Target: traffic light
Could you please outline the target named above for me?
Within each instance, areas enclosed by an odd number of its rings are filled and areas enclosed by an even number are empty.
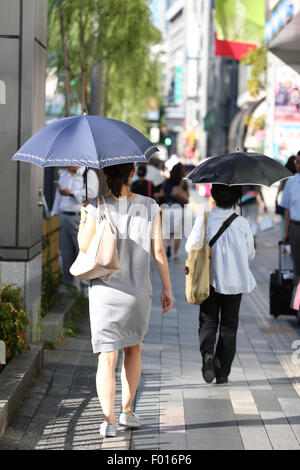
[[[168,147],[172,145],[172,141],[171,137],[167,136],[164,138],[164,144]]]

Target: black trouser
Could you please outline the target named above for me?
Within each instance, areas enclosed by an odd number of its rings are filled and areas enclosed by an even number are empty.
[[[206,354],[216,355],[220,362],[221,369],[216,371],[216,375],[223,377],[227,377],[231,371],[231,367],[236,351],[236,337],[238,326],[240,303],[241,305],[242,294],[230,295],[220,294],[215,292],[214,288],[210,285],[210,296],[200,305],[199,326],[199,330],[200,350],[202,357]],[[219,335],[217,343],[216,350],[215,349],[216,337],[219,326]]]
[[[299,278],[300,274],[300,222],[296,222],[291,220],[291,222],[289,236],[291,248],[291,253],[293,262],[294,278],[294,284],[297,285],[298,283]]]

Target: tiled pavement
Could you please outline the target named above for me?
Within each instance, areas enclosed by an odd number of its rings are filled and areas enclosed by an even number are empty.
[[[120,432],[117,438],[100,440],[98,433],[101,417],[95,386],[96,357],[91,352],[88,318],[82,320],[80,334],[75,338],[69,338],[55,350],[45,352],[43,372],[36,380],[10,426],[0,441],[0,449],[78,449],[136,450],[140,449],[161,450],[229,449],[238,450],[300,449],[300,366],[293,363],[292,356],[296,340],[300,340],[300,328],[295,317],[279,317],[275,319],[269,315],[268,295],[270,271],[277,266],[277,242],[279,238],[279,226],[259,235],[256,259],[251,264],[258,286],[254,292],[243,297],[237,341],[237,353],[234,361],[229,385],[221,386],[205,383],[201,374],[201,365],[198,344],[198,307],[187,304],[184,298],[184,243],[182,243],[179,260],[169,261],[175,299],[174,308],[163,317],[159,304],[160,284],[157,272],[153,269],[153,304],[149,329],[143,347],[143,372],[136,400],[136,411],[143,419],[143,426],[137,430]],[[116,409],[120,406],[119,361]],[[290,258],[285,255],[284,263],[289,266]]]

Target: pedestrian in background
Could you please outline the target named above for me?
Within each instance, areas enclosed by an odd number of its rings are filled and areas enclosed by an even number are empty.
[[[78,244],[77,237],[80,219],[80,208],[86,197],[86,193],[85,176],[87,180],[88,199],[94,198],[98,195],[99,189],[99,181],[96,172],[90,169],[86,171],[84,167],[74,166],[68,166],[65,170],[59,177],[58,184],[52,209],[50,215],[60,215],[60,250],[62,261],[62,278],[66,287],[72,287],[74,278],[71,274],[69,270],[78,255]]]
[[[146,177],[147,173],[147,169],[146,165],[142,163],[138,165],[137,172],[138,179],[131,184],[131,189],[133,193],[139,194],[148,197],[153,198],[154,190],[153,184],[152,184],[151,180],[147,179]]]
[[[105,199],[110,217],[118,233],[118,249],[120,260],[120,269],[105,278],[92,280],[89,289],[90,318],[93,352],[98,354],[98,366],[96,378],[97,391],[104,416],[104,420],[100,427],[100,436],[116,436],[115,393],[116,387],[115,368],[119,350],[123,350],[123,363],[121,375],[122,391],[122,408],[119,417],[119,425],[139,427],[142,420],[132,411],[132,405],[141,376],[141,355],[143,338],[148,328],[151,305],[152,287],[150,271],[150,256],[152,252],[162,283],[161,303],[163,314],[170,310],[173,302],[168,265],[161,236],[160,211],[159,207],[153,199],[132,193],[130,189],[130,183],[135,171],[134,165],[129,163],[103,168],[104,175],[107,179],[107,184],[111,192]],[[86,207],[87,217],[84,228],[80,233],[79,246],[85,253],[96,230],[97,200],[95,199]],[[140,214],[137,218],[137,206]]]
[[[280,182],[277,193],[275,203],[276,210],[277,210],[278,206],[280,211],[281,211],[281,236],[283,239],[284,235],[284,228],[285,224],[284,220],[285,210],[281,205],[278,205],[278,198],[280,193],[283,192],[287,179],[281,181]],[[291,155],[285,165],[286,168],[294,174],[296,173],[296,155]],[[287,250],[285,245],[283,249],[284,254]]]
[[[243,293],[250,293],[256,285],[254,278],[249,268],[248,259],[253,259],[255,255],[253,235],[248,222],[244,217],[238,216],[226,229],[211,248],[210,275],[210,296],[200,305],[199,324],[199,332],[200,350],[203,361],[202,374],[206,382],[212,382],[216,377],[216,384],[222,384],[227,383],[236,350],[236,338],[238,326],[240,305]],[[219,184],[212,184],[211,194],[216,204],[209,213],[207,220],[205,239],[206,244],[215,236],[225,220],[229,218],[234,212],[235,206],[242,194],[241,186],[230,186]],[[197,217],[184,249],[189,252],[193,245],[201,240],[203,232],[204,213]],[[219,334],[216,345],[216,339],[219,328]]]
[[[267,213],[267,207],[264,200],[262,192],[260,187],[252,185],[242,185],[242,197],[240,202],[242,209],[242,214],[249,222],[252,232],[254,239],[254,246],[256,249],[256,242],[258,230],[258,222],[257,222],[259,211],[259,206],[261,206],[264,213]]]
[[[182,221],[183,223],[183,211],[184,205],[188,203],[189,199],[189,191],[187,182],[183,179],[186,174],[185,168],[182,163],[177,163],[172,168],[170,174],[170,178],[166,179],[163,185],[163,192],[164,190],[166,204],[169,206],[169,210],[164,211],[163,216],[163,232],[166,239],[167,247],[167,257],[170,258],[172,253],[172,239],[174,239],[174,258],[178,258],[178,252],[183,232]]]
[[[291,254],[293,262],[294,276],[294,284],[297,285],[300,275],[300,150],[296,157],[296,174],[287,180],[285,184],[281,201],[281,206],[285,208],[285,221],[283,241],[284,246],[285,245],[290,242],[291,250]]]

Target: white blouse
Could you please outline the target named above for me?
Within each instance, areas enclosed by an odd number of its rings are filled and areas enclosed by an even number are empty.
[[[248,259],[252,260],[255,256],[254,241],[253,236],[248,221],[243,217],[239,215],[231,224],[214,244],[211,249],[210,278],[210,283],[215,289],[217,293],[232,295],[242,293],[250,293],[256,286],[256,282],[249,268],[249,264]],[[218,231],[225,220],[234,212],[233,209],[223,209],[215,206],[208,214],[205,240],[207,244]],[[195,221],[194,225],[185,245],[186,252],[189,252],[195,243],[200,242],[203,235],[203,224],[204,214],[200,214]]]
[[[68,197],[60,194],[57,187],[55,198],[51,212],[51,215],[59,214],[65,211],[80,212],[80,207],[83,201],[85,201],[85,195],[86,191],[83,176],[85,169],[86,168],[80,167],[75,174],[71,174],[67,169],[64,173],[62,173],[58,181],[59,188],[68,188],[71,190],[74,197]],[[99,189],[99,182],[97,174],[94,170],[87,171],[87,179],[88,199],[93,199],[98,195]]]

